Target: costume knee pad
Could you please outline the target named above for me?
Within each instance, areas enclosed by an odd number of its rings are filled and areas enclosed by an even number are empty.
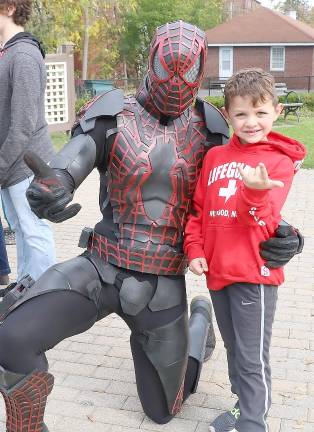
[[[142,346],[144,351],[157,372],[159,377],[166,397],[169,414],[173,415],[180,411],[183,400],[184,381],[185,377],[188,359],[188,322],[187,313],[184,313],[175,320],[161,327],[144,332],[144,335],[139,335],[138,340]]]

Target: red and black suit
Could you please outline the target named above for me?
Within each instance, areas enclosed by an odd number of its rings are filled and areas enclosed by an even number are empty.
[[[209,304],[199,300],[195,303],[189,324],[188,318],[184,274],[187,264],[182,248],[184,225],[204,155],[210,146],[222,143],[229,133],[224,119],[216,109],[199,101],[192,107],[204,68],[206,46],[203,32],[187,23],[179,22],[159,27],[152,43],[150,69],[136,97],[123,97],[121,90],[114,90],[102,95],[84,108],[73,130],[72,139],[50,164],[62,184],[71,194],[93,169],[98,168],[100,175],[100,207],[103,217],[91,233],[87,233],[85,241],[87,249],[83,255],[52,267],[13,304],[5,312],[6,317],[0,329],[0,343],[7,347],[5,354],[0,353],[0,364],[4,369],[3,376],[14,373],[26,377],[30,383],[37,379],[38,371],[46,373],[48,383],[52,376],[47,372],[46,350],[65,338],[89,328],[95,322],[113,312],[121,316],[131,329],[131,345],[139,394],[145,413],[158,423],[166,423],[180,409],[183,399],[195,390],[211,324]],[[17,397],[9,395],[3,390],[8,402],[8,430],[20,431],[17,419],[11,414],[10,405],[18,404]],[[50,186],[52,182],[40,180],[35,180],[28,194],[31,204],[38,198],[38,189]],[[42,431],[43,424],[23,416],[22,421],[31,423],[30,431]],[[49,204],[37,206],[37,212],[49,218]],[[29,319],[32,315],[32,325],[24,326]],[[189,327],[193,335],[189,346]],[[214,344],[214,340],[209,340],[209,346]]]
[[[215,344],[209,302],[199,298],[192,302],[190,321],[188,317],[184,274],[187,264],[182,248],[184,227],[204,155],[211,146],[221,144],[227,139],[228,127],[220,112],[210,105],[198,99],[193,106],[203,73],[206,53],[206,44],[203,31],[191,25],[180,21],[159,27],[151,45],[149,71],[135,97],[123,97],[121,90],[113,90],[101,95],[85,107],[73,129],[72,138],[50,164],[50,168],[34,169],[35,178],[27,194],[32,208],[39,216],[58,222],[74,215],[79,210],[74,205],[66,207],[75,190],[93,169],[97,168],[100,174],[100,207],[103,217],[93,230],[83,230],[81,245],[86,247],[86,251],[78,257],[52,267],[35,283],[11,292],[11,296],[3,301],[7,308],[0,307],[0,346],[5,346],[7,350],[0,350],[0,390],[4,395],[7,405],[7,431],[22,432],[21,423],[27,426],[29,432],[39,432],[47,430],[43,422],[43,414],[46,398],[52,387],[52,375],[48,373],[45,351],[64,339],[88,329],[97,321],[114,312],[123,318],[131,330],[130,339],[138,391],[145,413],[157,423],[166,423],[180,410],[182,402],[196,387],[204,355],[208,358]],[[37,392],[31,391],[38,381],[43,384]],[[27,401],[24,412],[18,409],[23,401]],[[40,410],[34,414],[33,404],[40,405]],[[16,302],[10,301],[15,294]]]

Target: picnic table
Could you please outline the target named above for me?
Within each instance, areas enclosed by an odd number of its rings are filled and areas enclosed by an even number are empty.
[[[225,86],[226,79],[218,79],[214,80],[210,79],[209,82],[209,97],[211,94],[211,90],[218,90],[223,91],[223,90]]]
[[[292,91],[287,91],[283,105],[284,121],[289,113],[294,114],[297,116],[298,122],[300,121],[300,117],[301,109],[303,105],[298,94],[295,91],[291,90]],[[290,96],[290,101],[289,99]]]
[[[288,91],[286,83],[282,82],[276,82],[275,85],[276,92],[278,96],[286,94]]]

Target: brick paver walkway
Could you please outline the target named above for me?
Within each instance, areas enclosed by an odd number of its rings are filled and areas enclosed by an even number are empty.
[[[129,346],[129,330],[122,320],[115,316],[111,316],[98,323],[88,332],[66,340],[48,353],[51,370],[56,378],[56,384],[48,403],[46,421],[51,432],[135,432],[139,430],[171,432],[208,432],[208,423],[220,412],[231,407],[234,402],[228,382],[225,353],[220,337],[212,359],[204,366],[198,390],[184,405],[181,413],[167,425],[156,425],[144,415],[137,396],[133,367]],[[294,187],[283,213],[287,220],[300,228],[306,238],[304,253],[286,267],[286,282],[281,288],[272,342],[273,404],[269,418],[270,432],[314,432],[314,305],[313,298],[314,274],[314,170],[302,170],[296,177]],[[56,242],[59,262],[75,256],[82,251],[76,246],[82,226],[91,226],[99,219],[98,202],[98,173],[92,173],[76,194],[76,201],[81,203],[83,208],[77,217],[60,225],[54,225]],[[207,294],[203,279],[187,274],[189,299],[199,293]],[[13,271],[15,267],[15,246],[7,246]],[[0,432],[4,432],[4,406],[0,401]]]

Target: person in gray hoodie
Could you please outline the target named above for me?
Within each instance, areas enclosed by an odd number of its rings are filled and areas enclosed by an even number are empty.
[[[24,26],[30,17],[32,0],[0,0],[0,153],[0,181],[1,191],[5,212],[9,223],[16,234],[17,258],[17,282],[28,273],[35,281],[45,270],[55,263],[55,251],[52,231],[47,222],[38,218],[30,209],[25,193],[34,175],[22,160],[25,151],[32,150],[42,157],[45,161],[49,161],[54,153],[45,118],[44,105],[44,98],[46,83],[46,71],[44,61],[44,52],[39,41],[32,35],[24,31]]]

